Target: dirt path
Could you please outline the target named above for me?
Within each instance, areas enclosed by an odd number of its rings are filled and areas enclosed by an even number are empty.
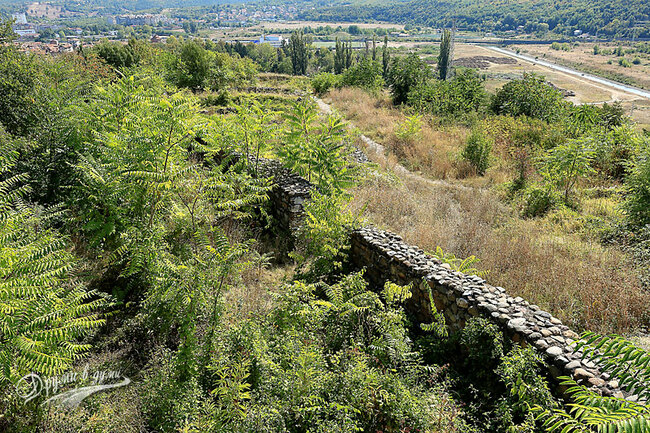
[[[412,172],[398,162],[391,162],[387,156],[386,147],[363,134],[360,134],[360,138],[366,146],[365,151],[369,159],[381,166],[388,167],[399,177],[404,180],[422,182],[431,186],[444,187],[447,189],[454,189],[466,191],[480,189],[480,188],[471,187],[438,179],[431,179],[416,173]],[[322,114],[329,115],[334,113],[331,106],[318,97],[313,96],[314,100],[317,104]]]

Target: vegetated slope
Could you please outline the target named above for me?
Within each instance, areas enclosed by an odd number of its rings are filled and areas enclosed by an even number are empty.
[[[421,25],[438,26],[450,26],[455,18],[457,27],[473,30],[514,30],[520,25],[525,27],[527,31],[544,31],[548,29],[557,33],[568,34],[578,29],[592,34],[631,37],[633,26],[644,27],[636,30],[636,37],[650,37],[650,26],[639,24],[650,19],[650,3],[644,0],[625,1],[621,0],[570,0],[566,1],[552,0],[463,0],[449,1],[411,0],[362,4],[357,2],[320,9],[306,10],[301,15],[305,19],[356,21],[361,20],[373,20],[411,23]]]

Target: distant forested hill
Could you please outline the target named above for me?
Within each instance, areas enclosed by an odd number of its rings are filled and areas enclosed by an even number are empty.
[[[356,2],[311,10],[306,10],[301,14],[304,19],[334,20],[347,21],[370,20],[398,22],[439,27],[449,26],[454,18],[459,28],[483,31],[501,31],[514,30],[523,25],[527,31],[543,31],[547,29],[562,34],[569,34],[578,29],[593,34],[626,37],[632,37],[633,30],[636,37],[650,37],[650,2],[646,0],[458,0],[452,1],[422,0],[411,0],[386,2],[378,0],[364,3]]]

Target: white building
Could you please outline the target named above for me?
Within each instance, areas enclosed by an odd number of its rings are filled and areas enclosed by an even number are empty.
[[[273,47],[277,48],[281,47],[284,40],[284,38],[280,35],[262,35],[259,40],[260,41],[256,41],[261,44],[263,43],[267,43],[271,45]]]
[[[26,15],[25,13],[14,13],[13,15],[12,13],[12,17],[15,21],[15,24],[27,24],[27,20]]]

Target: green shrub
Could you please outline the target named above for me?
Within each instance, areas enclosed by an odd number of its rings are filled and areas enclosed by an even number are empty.
[[[630,125],[622,125],[600,133],[594,141],[594,158],[593,165],[604,175],[616,179],[623,179],[629,165],[633,160],[636,155],[641,143],[640,138]]]
[[[396,57],[392,59],[389,70],[387,83],[390,87],[393,99],[393,103],[396,105],[407,102],[410,91],[419,85],[426,82],[433,77],[433,72],[431,67],[415,53],[413,53],[405,57],[400,58]]]
[[[641,59],[639,57],[635,57],[632,62],[635,65],[637,65],[641,64]]]
[[[437,80],[430,80],[417,86],[411,90],[408,96],[408,104],[414,107],[420,111],[426,111],[432,114],[441,115],[452,115],[460,113],[466,113],[474,111],[478,111],[485,101],[485,91],[481,79],[475,71],[471,69],[465,69],[457,73],[452,80],[447,81]]]
[[[553,191],[546,187],[532,186],[524,191],[522,199],[521,212],[522,216],[530,218],[543,216],[556,206],[560,198]]]
[[[526,115],[527,116],[544,120],[550,122],[560,119],[564,114],[564,108],[565,104],[562,99],[562,95],[560,91],[547,84],[543,76],[531,73],[524,73],[523,78],[518,80],[511,81],[506,84],[497,92],[492,101],[491,107],[494,112],[498,114],[510,114],[514,116]]]
[[[422,116],[417,114],[410,116],[403,122],[398,125],[396,129],[395,134],[400,141],[405,142],[410,142],[421,136],[422,128]]]
[[[332,88],[338,87],[341,83],[341,76],[326,72],[322,72],[314,76],[311,80],[311,85],[314,91],[318,96],[322,96],[328,92]]]
[[[626,59],[624,58],[620,58],[618,62],[620,66],[627,68],[631,67],[631,63]]]
[[[632,225],[640,227],[645,225],[650,224],[650,151],[647,150],[638,157],[629,174],[626,180],[626,184],[627,196],[624,204],[624,208],[626,212],[627,218]]]
[[[373,91],[377,91],[384,86],[383,71],[381,63],[370,59],[371,58],[364,58],[358,63],[345,71],[342,76],[342,84],[348,86],[359,87]]]
[[[204,96],[201,99],[201,105],[205,107],[216,106],[227,106],[231,101],[231,96],[227,91],[223,90],[216,94],[212,93]]]
[[[490,165],[490,156],[492,148],[492,141],[481,131],[475,129],[471,133],[461,154],[462,158],[468,161],[472,166],[478,175],[483,176]]]

